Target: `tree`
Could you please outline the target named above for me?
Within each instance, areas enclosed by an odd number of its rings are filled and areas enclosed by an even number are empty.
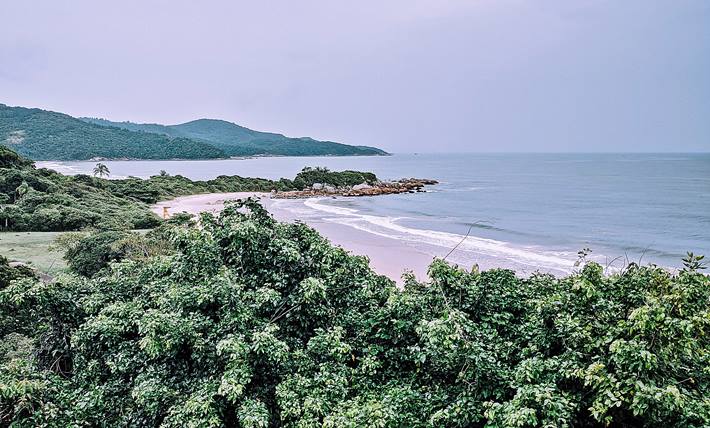
[[[710,278],[702,273],[700,256],[688,255],[685,269],[672,273],[658,267],[631,265],[619,273],[604,275],[602,266],[589,261],[567,278],[541,274],[518,278],[511,270],[468,271],[439,259],[432,264],[425,284],[408,275],[402,289],[370,269],[367,260],[335,247],[305,224],[278,223],[254,200],[228,205],[220,215],[202,214],[199,224],[164,225],[160,237],[172,250],[155,252],[134,236],[123,238],[101,232],[83,242],[81,269],[93,271],[92,278],[66,275],[47,285],[28,279],[13,279],[0,294],[0,363],[0,426],[53,426],[354,427],[358,426],[455,427],[710,427]]]
[[[21,184],[16,188],[16,200],[19,200],[29,192],[30,188],[30,187],[27,182],[23,180]]]
[[[104,177],[105,175],[107,178],[110,174],[109,168],[104,164],[102,163],[97,163],[93,170],[93,175],[95,176]]]
[[[119,260],[126,256],[126,250],[122,245],[118,245],[119,241],[126,239],[132,235],[132,232],[122,231],[101,231],[80,239],[68,246],[68,249],[65,254],[65,259],[71,270],[77,273],[88,277],[93,275],[107,266],[111,262]]]

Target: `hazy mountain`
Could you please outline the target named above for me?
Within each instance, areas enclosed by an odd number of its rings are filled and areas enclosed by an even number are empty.
[[[177,125],[143,124],[128,122],[114,122],[103,119],[91,118],[80,118],[85,121],[104,126],[118,127],[128,130],[158,133],[173,137],[181,137],[209,143],[231,156],[268,155],[295,156],[320,155],[386,155],[387,153],[377,148],[364,146],[354,146],[328,141],[321,141],[306,137],[299,138],[287,137],[281,134],[257,131],[227,121],[211,119],[200,119]]]
[[[108,158],[167,159],[197,159],[226,157],[224,151],[207,143],[182,137],[174,137],[158,133],[139,132],[113,127],[102,126],[84,121],[64,114],[44,110],[9,106],[0,103],[0,143],[6,145],[20,154],[35,160],[84,160],[97,157]]]

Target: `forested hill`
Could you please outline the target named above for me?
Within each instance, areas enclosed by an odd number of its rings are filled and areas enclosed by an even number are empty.
[[[158,133],[139,132],[113,127],[101,126],[74,118],[65,114],[37,109],[14,107],[0,104],[0,142],[16,151],[20,154],[35,160],[85,160],[93,158],[177,159],[205,159],[227,157],[222,150],[204,142],[182,137],[174,138]]]
[[[362,146],[354,146],[308,138],[292,138],[279,134],[256,131],[225,121],[208,119],[202,119],[178,125],[138,124],[127,122],[112,122],[104,119],[76,118],[65,114],[33,108],[15,107],[0,104],[0,143],[33,160],[86,160],[94,158],[124,159],[211,159],[232,156],[293,156],[386,155],[387,153],[377,148]]]
[[[387,155],[385,151],[373,147],[348,145],[329,141],[320,141],[308,137],[294,138],[275,133],[256,131],[227,121],[211,119],[200,119],[177,125],[143,124],[128,122],[114,122],[103,119],[89,118],[81,118],[87,122],[99,125],[117,127],[133,131],[140,131],[163,134],[168,136],[188,138],[209,143],[231,156],[273,155],[282,156],[359,155]]]
[[[163,173],[144,180],[139,178],[113,179],[83,175],[66,176],[49,169],[35,168],[32,162],[0,144],[0,231],[67,231],[87,229],[142,229],[155,227],[160,221],[149,209],[149,204],[179,196],[206,193],[296,191],[311,187],[315,182],[335,186],[352,186],[363,183],[373,184],[379,180],[373,173],[354,171],[330,171],[324,168],[305,168],[292,179],[273,180],[235,176],[222,176],[206,181],[194,181],[182,176]]]

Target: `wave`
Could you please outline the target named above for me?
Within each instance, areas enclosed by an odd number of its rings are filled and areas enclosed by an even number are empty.
[[[94,164],[87,161],[77,161],[82,162],[82,166],[74,165],[56,161],[36,161],[34,165],[38,168],[43,168],[53,170],[61,174],[70,176],[82,174],[92,175],[92,172]],[[131,177],[129,176],[116,174],[112,173],[109,178],[116,179],[123,179]],[[146,176],[144,177],[140,176],[136,176],[140,178],[149,178]]]
[[[396,224],[401,218],[363,214],[352,208],[344,208],[320,203],[321,199],[307,199],[302,203],[310,209],[337,216],[327,216],[322,219],[381,236],[406,242],[415,246],[433,246],[442,249],[451,249],[457,246],[456,253],[466,253],[470,256],[476,255],[506,260],[515,263],[545,269],[568,272],[572,269],[576,257],[573,253],[547,251],[539,247],[514,245],[510,243],[471,235],[466,236],[458,234],[433,230],[412,228]]]
[[[38,168],[43,168],[53,170],[62,174],[67,175],[75,175],[85,173],[81,168],[79,168],[59,162],[49,161],[37,161],[34,165]]]
[[[352,208],[338,207],[333,206],[329,205],[318,204],[317,201],[323,198],[314,198],[312,199],[307,199],[304,201],[304,205],[315,210],[329,213],[333,214],[346,215],[357,215],[358,210]]]

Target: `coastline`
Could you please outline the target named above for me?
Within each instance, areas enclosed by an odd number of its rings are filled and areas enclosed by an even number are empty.
[[[420,281],[428,280],[428,268],[435,257],[443,258],[449,256],[448,261],[467,270],[475,265],[484,270],[499,268],[513,269],[518,275],[528,276],[537,272],[555,275],[567,275],[574,270],[574,260],[539,248],[514,246],[508,243],[470,235],[464,236],[429,230],[406,228],[385,218],[367,215],[350,214],[347,209],[328,208],[318,203],[319,197],[295,199],[285,199],[273,198],[271,193],[255,192],[239,192],[235,193],[213,193],[184,196],[155,204],[150,208],[159,216],[163,217],[163,208],[167,207],[169,215],[181,212],[196,214],[203,212],[219,213],[222,209],[226,200],[254,197],[258,197],[263,206],[279,221],[290,223],[300,221],[312,227],[332,243],[354,254],[368,257],[372,269],[402,285],[402,274],[410,271]],[[384,230],[379,230],[367,221],[372,219],[377,226],[383,219],[386,224]],[[302,205],[291,203],[299,201],[307,201]]]
[[[402,275],[407,271],[411,272],[420,280],[428,280],[427,272],[429,265],[433,260],[433,256],[406,245],[399,240],[361,231],[348,226],[330,222],[311,219],[302,219],[295,212],[278,208],[273,202],[269,193],[253,192],[238,192],[236,193],[213,193],[184,196],[161,202],[151,206],[151,210],[159,216],[163,217],[163,208],[167,207],[169,216],[183,211],[194,215],[203,212],[217,213],[223,209],[225,201],[250,197],[259,197],[262,204],[277,220],[291,223],[297,220],[302,221],[316,230],[335,245],[339,246],[353,254],[369,257],[371,268],[379,274],[384,275],[402,285]]]
[[[315,154],[293,155],[265,154],[208,158],[159,158],[155,159],[145,158],[134,158],[126,157],[116,158],[98,157],[86,159],[32,159],[34,163],[49,164],[76,163],[115,162],[144,162],[167,161],[171,162],[176,161],[200,161],[233,160],[265,159],[276,158],[333,158],[356,157],[380,157],[393,156],[395,153],[385,152],[384,153],[362,154]],[[45,166],[38,166],[41,168],[47,167]]]

